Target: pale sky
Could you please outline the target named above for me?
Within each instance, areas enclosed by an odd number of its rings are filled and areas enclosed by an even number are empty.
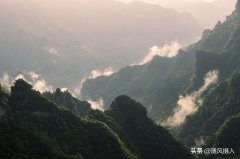
[[[119,1],[126,2],[126,3],[134,1],[143,1],[147,3],[157,4],[168,8],[171,8],[178,11],[183,12],[187,12],[191,14],[194,17],[199,20],[199,21],[204,27],[205,28],[213,28],[218,21],[218,20],[223,21],[226,19],[226,16],[231,14],[235,7],[235,4],[237,0],[117,0]]]
[[[159,4],[164,3],[162,4],[167,3],[178,3],[182,1],[182,2],[186,1],[190,2],[191,1],[197,1],[212,2],[216,0],[139,0],[142,1],[149,3],[155,3]],[[120,0],[118,1],[129,2],[134,1],[136,0]]]

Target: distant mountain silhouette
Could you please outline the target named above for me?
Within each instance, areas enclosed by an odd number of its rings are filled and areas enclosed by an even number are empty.
[[[144,57],[150,47],[154,45],[161,45],[168,41],[177,40],[181,42],[188,42],[197,37],[202,28],[198,23],[191,15],[179,12],[156,5],[152,5],[141,2],[137,2],[126,4],[112,0],[81,0],[77,1],[73,0],[54,0],[50,1],[44,0],[40,1],[30,0],[1,0],[0,11],[1,18],[0,27],[0,61],[1,65],[0,69],[0,73],[7,72],[12,74],[16,71],[34,71],[39,73],[48,81],[56,87],[62,87],[66,86],[71,88],[76,86],[84,76],[94,69],[102,69],[110,66],[117,68],[139,61]],[[8,61],[12,61],[10,65]]]

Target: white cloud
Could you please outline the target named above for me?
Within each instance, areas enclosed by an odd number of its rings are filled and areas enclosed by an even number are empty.
[[[84,82],[89,79],[94,79],[100,76],[109,76],[113,74],[114,72],[114,70],[110,67],[107,68],[103,70],[96,69],[91,71],[90,73],[91,74],[81,80],[79,84],[80,85],[75,88],[74,89],[72,92],[73,96],[77,97],[81,96],[81,92]]]
[[[39,74],[36,73],[32,71],[31,70],[28,74],[33,78],[31,79],[39,79],[40,78]]]
[[[90,76],[89,75],[88,79],[94,79],[100,76],[109,76],[113,74],[114,72],[112,68],[110,67],[107,68],[103,70],[96,69],[91,71]]]
[[[60,56],[59,49],[55,48],[51,47],[53,48],[48,48],[48,53],[54,56],[58,56],[56,57]]]
[[[42,93],[48,91],[53,92],[53,86],[47,85],[46,81],[42,79],[38,79],[35,81],[33,81],[32,85],[33,83],[33,89],[34,89]]]
[[[94,109],[101,110],[99,111],[104,111],[104,102],[102,98],[99,99],[95,101],[90,99],[86,101],[91,104],[91,108]]]
[[[204,82],[203,86],[197,91],[185,96],[180,96],[178,101],[177,103],[178,107],[174,110],[174,115],[169,117],[166,122],[161,123],[166,126],[179,126],[184,123],[187,116],[192,114],[196,112],[201,105],[202,103],[201,95],[209,88],[209,86],[217,82],[218,81],[218,77],[219,71],[215,70],[212,71],[210,71],[205,75]]]
[[[154,46],[150,48],[148,55],[145,56],[143,60],[139,63],[141,65],[146,63],[150,61],[156,56],[168,57],[170,57],[168,58],[173,57],[177,55],[179,50],[182,46],[176,41],[171,41],[173,42],[168,43],[161,47],[159,46]]]
[[[75,88],[74,89],[72,93],[73,96],[76,97],[80,97],[81,96],[81,92],[83,85],[83,84],[86,80],[88,78],[83,78],[80,82],[79,84],[80,85]]]
[[[22,79],[27,81],[24,76],[23,74],[18,74],[15,78],[14,80]],[[14,82],[14,81],[13,80],[13,82]]]
[[[65,92],[68,91],[68,88],[64,87],[65,88],[61,88],[61,92]]]
[[[8,90],[10,90],[12,83],[10,79],[10,75],[9,77],[8,73],[4,73],[2,78],[0,80],[1,85]]]
[[[40,77],[40,75],[32,71],[30,72],[29,72],[26,74],[30,76],[30,81],[28,81],[29,83],[33,85],[33,89],[34,89],[42,93],[48,91],[53,92],[53,86],[47,84],[47,83],[44,79]]]
[[[44,79],[40,77],[40,75],[32,71],[28,72],[26,72],[15,75],[17,76],[11,77],[10,77],[8,73],[4,73],[3,77],[0,81],[3,86],[4,87],[10,91],[11,87],[14,83],[16,80],[21,79],[25,80],[27,82],[33,86],[33,90],[34,89],[42,93],[46,91],[54,92],[53,91],[53,86],[47,84],[47,83]]]

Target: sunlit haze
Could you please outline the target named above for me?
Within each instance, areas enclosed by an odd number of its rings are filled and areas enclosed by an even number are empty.
[[[224,21],[227,15],[230,15],[234,8],[235,4],[235,0],[216,0],[213,2],[202,0],[143,0],[144,2],[125,3],[113,0],[40,0],[1,0],[0,11],[1,18],[0,25],[0,48],[1,54],[0,63],[3,65],[0,68],[0,73],[12,75],[33,72],[37,73],[48,82],[55,87],[57,86],[70,88],[75,94],[79,95],[82,81],[90,77],[92,72],[103,72],[110,67],[113,73],[127,65],[139,64],[149,62],[156,55],[163,55],[167,57],[175,56],[180,46],[185,46],[197,41],[201,37],[203,30],[210,28],[214,28],[218,21]],[[173,49],[171,48],[172,44],[179,44]],[[174,50],[170,56],[168,50]],[[11,65],[7,60],[13,61]],[[121,0],[130,2],[131,0]],[[152,51],[154,47],[156,51]]]
[[[0,159],[240,159],[240,0],[0,0]]]

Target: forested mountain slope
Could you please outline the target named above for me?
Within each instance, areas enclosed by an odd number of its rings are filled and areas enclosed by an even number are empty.
[[[184,158],[191,159],[192,157],[187,149],[173,138],[165,129],[155,124],[147,117],[145,108],[140,104],[126,96],[118,97],[113,103],[109,111],[104,113],[93,110],[90,110],[88,117],[81,117],[71,111],[64,108],[53,103],[36,91],[32,89],[31,85],[20,79],[16,81],[12,87],[10,95],[6,94],[0,90],[0,149],[0,158],[7,158],[11,159],[20,158],[72,159],[153,159],[157,158],[172,159],[176,159],[175,153],[179,159]],[[66,98],[58,97],[64,100]]]
[[[90,113],[89,117],[95,119],[105,122],[110,127],[117,132],[119,132],[120,136],[133,150],[135,152],[143,159],[153,159],[157,158],[160,159],[171,158],[176,159],[189,158],[193,157],[187,153],[185,148],[180,144],[170,135],[166,129],[159,126],[147,117],[147,112],[143,105],[133,100],[126,96],[118,96],[112,103],[109,109],[103,114],[100,112],[94,112]]]
[[[240,99],[240,74],[238,69],[231,77],[230,79],[225,81],[221,83],[210,91],[204,98],[203,104],[196,113],[188,117],[185,123],[181,126],[178,134],[178,138],[188,145],[195,145],[198,140],[202,140],[203,141],[201,146],[212,147],[225,147],[234,148],[236,156],[240,155],[239,147],[240,149],[239,136],[239,127]]]
[[[81,101],[78,99],[72,96],[68,91],[69,90],[63,91],[58,88],[55,92],[51,93],[52,92],[47,92],[43,93],[44,96],[58,105],[60,105],[67,109],[68,109],[79,114],[80,115],[86,115],[89,110],[91,109],[91,105],[85,101]]]
[[[101,122],[83,119],[69,111],[60,108],[45,98],[39,93],[31,89],[31,85],[22,80],[18,80],[12,88],[10,97],[1,92],[1,112],[2,114],[0,120],[1,127],[0,132],[0,145],[1,149],[0,154],[0,158],[13,158],[11,159],[20,158],[38,158],[61,159],[71,159],[75,158],[82,159],[92,159],[96,158],[109,159],[115,158],[122,159],[126,159],[135,158],[133,154],[127,149],[116,134],[111,129]]]
[[[89,97],[93,99],[103,98],[107,107],[110,102],[120,94],[126,94],[133,98],[142,102],[146,107],[150,116],[154,119],[158,119],[161,121],[167,118],[172,112],[179,98],[179,96],[197,90],[203,83],[204,75],[209,71],[214,69],[219,70],[220,81],[225,80],[230,77],[236,68],[240,66],[239,50],[240,24],[240,13],[239,0],[234,11],[231,15],[227,17],[226,21],[222,23],[218,23],[215,28],[204,32],[200,41],[180,50],[177,56],[171,58],[159,57],[155,57],[151,62],[141,65],[125,67],[109,77],[104,76],[88,80],[84,84],[82,90],[82,99],[89,98]]]

